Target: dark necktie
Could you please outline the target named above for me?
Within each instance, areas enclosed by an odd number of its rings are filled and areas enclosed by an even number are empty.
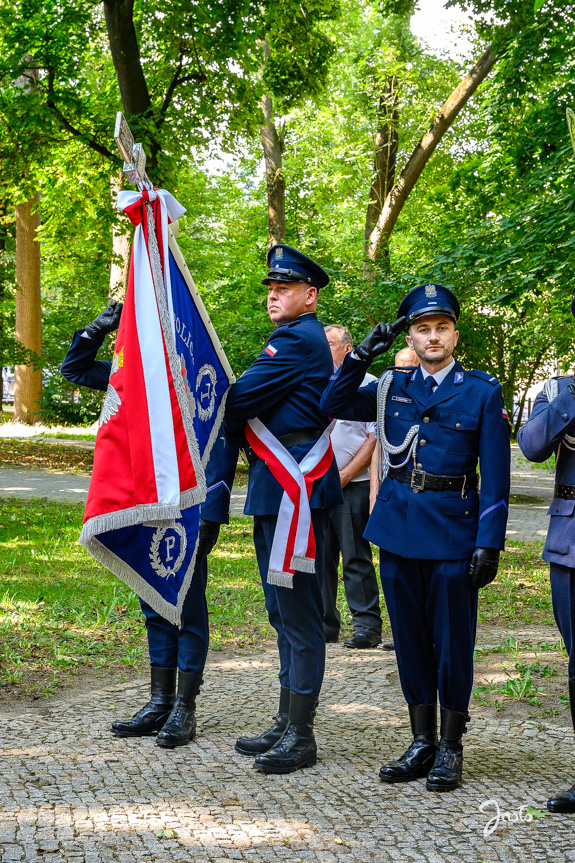
[[[425,380],[425,385],[427,390],[428,396],[428,401],[431,396],[433,389],[437,384],[435,378],[430,374]]]

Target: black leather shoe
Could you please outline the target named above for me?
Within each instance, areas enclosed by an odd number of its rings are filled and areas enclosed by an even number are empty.
[[[274,717],[272,726],[262,734],[256,737],[241,737],[237,739],[235,746],[235,750],[241,754],[248,756],[255,756],[261,753],[265,753],[276,745],[281,739],[288,725],[288,716],[290,700],[290,689],[281,686],[278,715]]]
[[[396,761],[383,765],[379,773],[379,777],[383,782],[392,783],[411,781],[427,775],[433,765],[435,759],[437,746],[437,704],[429,705],[408,705],[411,725],[414,740],[405,753]]]
[[[549,811],[559,813],[575,813],[575,784],[571,788],[566,791],[557,793],[550,798],[547,802],[547,807]]]
[[[360,631],[356,631],[351,637],[344,642],[344,647],[352,649],[367,649],[375,647],[381,643],[381,636],[376,635]]]
[[[202,676],[188,672],[179,671],[178,687],[176,701],[166,722],[159,732],[155,744],[165,748],[172,748],[185,745],[196,736],[196,720],[195,716],[196,704],[196,697],[202,683]]]
[[[466,730],[466,724],[469,720],[469,714],[441,708],[441,735],[434,764],[427,777],[426,790],[442,792],[455,790],[461,784],[463,761],[462,746],[461,739]]]
[[[151,667],[151,698],[131,719],[114,721],[111,728],[113,735],[120,737],[138,737],[153,734],[162,728],[169,716],[175,701],[176,693],[176,677],[177,669]]]
[[[338,643],[339,639],[339,635],[327,634],[325,636],[325,642],[328,643]]]
[[[289,719],[287,728],[278,744],[267,752],[258,755],[254,762],[254,768],[265,773],[280,774],[287,774],[303,768],[315,765],[317,760],[317,748],[313,730],[313,722],[318,702],[315,698],[298,694],[292,692],[290,696]]]
[[[395,645],[393,641],[388,641],[390,642],[383,642],[380,647],[384,650],[389,651],[395,651]]]

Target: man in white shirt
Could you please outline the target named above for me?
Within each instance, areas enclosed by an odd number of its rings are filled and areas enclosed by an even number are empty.
[[[338,566],[341,551],[344,585],[347,602],[352,615],[353,635],[343,643],[349,648],[363,649],[377,646],[381,641],[381,619],[378,582],[373,564],[370,544],[363,536],[369,515],[370,464],[375,445],[375,423],[338,420],[331,436],[332,444],[340,475],[344,499],[344,503],[331,509],[326,542],[325,568],[322,592],[324,607],[324,629],[327,642],[337,642],[341,623],[340,614],[337,608]],[[349,329],[337,323],[325,328],[335,367],[339,368],[345,356],[354,347]],[[364,385],[377,379],[368,373],[363,381]]]

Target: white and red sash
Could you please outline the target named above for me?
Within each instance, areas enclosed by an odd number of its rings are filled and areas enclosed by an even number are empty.
[[[264,461],[284,491],[279,510],[266,583],[293,589],[293,575],[296,570],[313,573],[315,569],[316,544],[311,517],[310,500],[314,481],[324,476],[332,463],[333,457],[330,435],[335,422],[326,428],[320,438],[298,464],[289,452],[259,419],[255,418],[247,422],[245,432],[248,442],[258,457]]]

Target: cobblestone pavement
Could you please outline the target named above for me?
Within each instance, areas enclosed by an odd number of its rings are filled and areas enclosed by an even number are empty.
[[[321,755],[317,767],[287,776],[265,776],[255,771],[250,760],[233,751],[235,735],[264,728],[277,702],[274,653],[245,655],[211,654],[198,707],[199,733],[195,742],[178,750],[161,750],[152,739],[115,739],[109,732],[110,721],[131,711],[146,699],[147,685],[143,680],[10,713],[0,714],[3,730],[0,752],[0,842],[2,862],[29,861],[104,863],[222,863],[229,860],[298,863],[367,863],[373,861],[472,863],[507,861],[558,863],[575,860],[574,816],[548,816],[525,821],[527,805],[543,811],[549,793],[572,784],[575,774],[572,735],[561,727],[474,717],[465,743],[465,780],[462,788],[448,795],[426,792],[424,779],[402,785],[384,786],[376,776],[382,760],[400,754],[409,739],[408,722],[398,687],[394,656],[378,651],[347,652],[341,645],[329,645],[327,674],[316,726]],[[487,837],[483,832],[499,806],[514,822],[501,821]]]

